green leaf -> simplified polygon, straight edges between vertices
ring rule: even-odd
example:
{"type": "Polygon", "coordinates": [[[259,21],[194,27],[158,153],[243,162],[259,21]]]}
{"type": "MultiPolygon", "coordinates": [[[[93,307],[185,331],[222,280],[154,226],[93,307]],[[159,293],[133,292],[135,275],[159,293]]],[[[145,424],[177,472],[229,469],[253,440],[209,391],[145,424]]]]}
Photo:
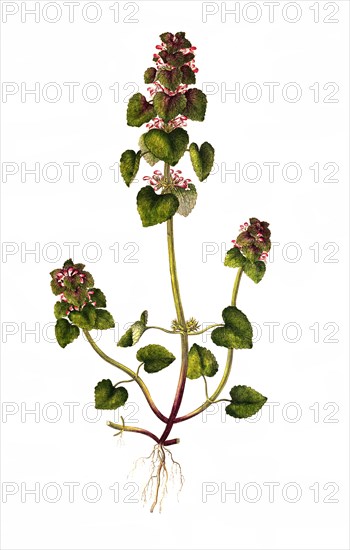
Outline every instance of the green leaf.
{"type": "Polygon", "coordinates": [[[67,315],[67,311],[69,307],[69,304],[66,302],[61,302],[59,301],[55,303],[54,308],[54,314],[57,320],[58,319],[59,319],[66,316],[67,315]]]}
{"type": "Polygon", "coordinates": [[[175,195],[171,193],[169,193],[162,195],[157,195],[151,186],[144,186],[139,192],[137,196],[137,208],[140,215],[143,226],[147,227],[162,223],[171,218],[176,212],[179,206],[179,202],[175,195]]]}
{"type": "Polygon", "coordinates": [[[69,315],[70,321],[75,324],[79,327],[83,329],[90,330],[94,328],[96,320],[96,309],[91,304],[86,304],[81,311],[71,311],[69,315]]]}
{"type": "Polygon", "coordinates": [[[179,51],[175,53],[170,53],[168,54],[166,62],[172,66],[177,68],[181,67],[184,63],[185,62],[185,58],[184,54],[180,51],[179,51]]]}
{"type": "Polygon", "coordinates": [[[158,116],[164,119],[165,123],[166,122],[170,121],[183,111],[186,105],[186,99],[183,94],[178,94],[171,96],[163,92],[157,92],[154,96],[153,100],[155,109],[158,116]]]}
{"type": "Polygon", "coordinates": [[[196,379],[203,375],[210,377],[214,376],[218,370],[219,366],[217,362],[215,357],[210,350],[209,350],[194,343],[189,352],[188,359],[188,366],[187,377],[190,379],[196,379]]]}
{"type": "Polygon", "coordinates": [[[207,103],[207,99],[205,94],[199,89],[195,88],[191,88],[185,92],[186,100],[187,100],[186,107],[183,111],[182,114],[192,120],[197,121],[203,121],[205,117],[207,103]]]}
{"type": "Polygon", "coordinates": [[[158,71],[157,77],[159,82],[168,89],[174,92],[181,83],[182,74],[179,68],[169,69],[164,68],[158,71]]]}
{"type": "Polygon", "coordinates": [[[209,175],[213,165],[214,159],[214,149],[210,143],[204,141],[199,150],[196,143],[191,143],[189,148],[190,156],[193,168],[199,180],[200,181],[204,181],[209,175]]]}
{"type": "Polygon", "coordinates": [[[182,80],[181,78],[182,83],[189,85],[194,84],[195,84],[196,80],[196,78],[195,74],[191,68],[187,65],[183,65],[180,70],[181,70],[182,76],[182,80]]]}
{"type": "Polygon", "coordinates": [[[61,318],[57,320],[55,327],[55,334],[58,344],[64,349],[68,344],[73,342],[79,336],[80,332],[78,326],[72,324],[66,319],[61,318]]]}
{"type": "Polygon", "coordinates": [[[178,128],[167,134],[164,130],[156,129],[151,129],[148,133],[144,134],[144,142],[148,150],[156,157],[173,166],[176,165],[186,150],[188,145],[189,139],[187,132],[181,128],[178,128]]]}
{"type": "Polygon", "coordinates": [[[135,178],[139,168],[141,155],[141,150],[136,153],[132,150],[125,150],[121,156],[120,161],[120,171],[123,178],[127,186],[129,187],[131,183],[135,178]]]}
{"type": "Polygon", "coordinates": [[[256,261],[254,262],[248,261],[245,262],[243,269],[247,276],[252,279],[255,283],[259,283],[261,281],[265,274],[266,270],[266,266],[264,262],[262,261],[256,261]]]}
{"type": "Polygon", "coordinates": [[[144,82],[147,84],[153,83],[155,79],[157,70],[153,67],[149,67],[151,68],[147,68],[144,74],[144,82]]]}
{"type": "Polygon", "coordinates": [[[136,357],[138,361],[144,363],[144,367],[146,372],[151,373],[157,372],[165,368],[171,364],[175,360],[175,356],[165,348],[159,345],[152,345],[152,344],[138,350],[136,357]]]}
{"type": "Polygon", "coordinates": [[[227,253],[225,257],[224,264],[226,266],[234,268],[241,267],[245,264],[246,260],[245,258],[240,251],[238,247],[232,247],[227,253]]]}
{"type": "Polygon", "coordinates": [[[252,348],[252,338],[253,334],[252,327],[246,315],[235,306],[229,306],[223,310],[222,314],[225,325],[224,327],[219,327],[213,330],[211,334],[212,341],[217,345],[232,349],[248,349],[252,348]]]}
{"type": "Polygon", "coordinates": [[[91,292],[94,294],[90,294],[91,301],[94,302],[96,307],[106,307],[106,298],[104,294],[100,289],[96,288],[92,288],[88,291],[91,293],[91,292]]]}
{"type": "Polygon", "coordinates": [[[177,212],[179,214],[186,217],[188,216],[195,206],[197,198],[197,192],[195,187],[193,184],[189,184],[188,189],[184,189],[177,187],[172,188],[172,192],[177,198],[179,202],[179,206],[177,212]]]}
{"type": "Polygon", "coordinates": [[[115,323],[113,317],[107,310],[101,309],[96,309],[96,318],[94,327],[95,329],[104,330],[110,329],[115,327],[115,323]]]}
{"type": "Polygon", "coordinates": [[[120,339],[117,344],[120,347],[129,347],[135,345],[140,339],[146,329],[147,322],[148,316],[148,312],[144,311],[141,315],[140,320],[132,324],[126,332],[120,339]]]}
{"type": "Polygon", "coordinates": [[[230,394],[232,401],[225,409],[227,414],[235,418],[247,418],[252,416],[258,412],[263,406],[268,399],[250,387],[243,385],[235,386],[231,389],[230,394]]]}
{"type": "Polygon", "coordinates": [[[149,103],[145,97],[140,93],[135,93],[129,100],[127,110],[127,124],[130,126],[134,126],[139,127],[145,123],[149,121],[156,116],[153,105],[149,103]]]}
{"type": "Polygon", "coordinates": [[[149,151],[145,144],[145,135],[147,135],[147,132],[146,134],[142,134],[139,139],[139,145],[141,152],[142,155],[144,159],[150,166],[154,166],[156,163],[160,161],[160,159],[156,157],[151,153],[149,151]]]}
{"type": "Polygon", "coordinates": [[[128,398],[128,394],[127,390],[123,387],[114,387],[110,379],[105,379],[100,381],[95,388],[95,408],[100,409],[107,410],[116,409],[124,405],[128,398]]]}

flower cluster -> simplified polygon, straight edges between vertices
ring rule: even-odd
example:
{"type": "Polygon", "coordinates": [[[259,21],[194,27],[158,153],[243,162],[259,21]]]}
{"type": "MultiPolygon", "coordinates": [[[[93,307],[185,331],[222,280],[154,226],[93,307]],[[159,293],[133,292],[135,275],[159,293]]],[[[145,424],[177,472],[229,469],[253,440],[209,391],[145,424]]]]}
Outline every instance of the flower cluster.
{"type": "Polygon", "coordinates": [[[271,247],[271,243],[270,239],[271,233],[269,229],[268,230],[269,223],[265,222],[261,222],[256,218],[250,218],[249,224],[246,222],[240,226],[240,233],[237,238],[238,239],[232,241],[234,247],[238,248],[249,260],[254,261],[260,260],[261,261],[267,261],[268,253],[271,247]]]}
{"type": "Polygon", "coordinates": [[[94,280],[91,274],[84,270],[84,264],[74,264],[70,258],[64,264],[62,269],[56,269],[51,272],[51,287],[53,294],[60,297],[60,301],[66,305],[66,316],[71,311],[75,310],[78,311],[84,307],[88,303],[96,307],[96,302],[94,298],[95,290],[91,288],[94,284],[94,280]]]}
{"type": "MultiPolygon", "coordinates": [[[[166,123],[169,128],[169,126],[174,129],[181,127],[186,127],[187,125],[187,117],[182,115],[180,115],[166,123]]],[[[158,117],[152,118],[152,122],[145,124],[148,129],[156,128],[157,129],[163,129],[165,125],[165,123],[163,119],[158,117]]]]}
{"type": "Polygon", "coordinates": [[[144,181],[148,181],[155,191],[157,191],[161,189],[174,188],[188,189],[189,183],[191,183],[191,179],[185,179],[181,176],[182,172],[181,170],[176,170],[170,169],[170,182],[166,179],[162,172],[155,169],[152,176],[144,176],[143,179],[144,181]]]}

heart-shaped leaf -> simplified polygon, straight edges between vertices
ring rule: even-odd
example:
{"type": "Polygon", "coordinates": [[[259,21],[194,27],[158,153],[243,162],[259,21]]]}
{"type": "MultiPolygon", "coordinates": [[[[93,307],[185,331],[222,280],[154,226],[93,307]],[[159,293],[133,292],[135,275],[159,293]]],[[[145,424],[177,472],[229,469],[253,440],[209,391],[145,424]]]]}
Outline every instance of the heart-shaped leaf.
{"type": "Polygon", "coordinates": [[[116,409],[124,405],[128,398],[128,394],[127,390],[123,387],[119,387],[115,388],[112,383],[110,379],[105,379],[100,381],[95,388],[95,408],[100,409],[107,410],[116,409]]]}
{"type": "Polygon", "coordinates": [[[144,368],[146,372],[150,373],[154,373],[159,371],[165,368],[171,364],[175,360],[175,356],[165,348],[159,345],[152,345],[152,344],[138,350],[136,357],[139,362],[144,363],[144,368]]]}
{"type": "Polygon", "coordinates": [[[199,89],[195,88],[191,88],[185,92],[186,99],[187,101],[186,106],[182,113],[190,119],[196,121],[203,121],[205,117],[207,103],[207,99],[205,94],[199,89]]]}
{"type": "Polygon", "coordinates": [[[54,308],[54,314],[57,320],[58,319],[68,316],[67,315],[69,304],[66,303],[68,302],[59,301],[55,303],[54,308]]]}
{"type": "Polygon", "coordinates": [[[264,262],[259,260],[254,262],[250,261],[246,261],[244,265],[243,269],[247,276],[252,279],[255,283],[259,283],[261,281],[265,274],[266,270],[266,266],[264,262]]]}
{"type": "Polygon", "coordinates": [[[238,247],[233,247],[232,249],[228,250],[225,257],[224,264],[226,266],[234,268],[241,267],[245,264],[246,260],[245,258],[240,251],[238,247]]]}
{"type": "Polygon", "coordinates": [[[129,187],[131,183],[135,178],[139,168],[140,161],[141,155],[141,150],[136,153],[132,150],[125,150],[121,156],[120,161],[120,171],[123,178],[127,186],[129,187]]]}
{"type": "Polygon", "coordinates": [[[173,166],[177,164],[177,163],[183,155],[187,148],[189,139],[187,132],[181,128],[177,128],[171,132],[169,134],[163,130],[156,129],[152,129],[144,135],[144,142],[148,150],[156,157],[173,166]]]}
{"type": "Polygon", "coordinates": [[[133,323],[123,336],[120,339],[117,344],[118,346],[123,347],[129,347],[135,345],[140,339],[146,329],[147,322],[148,316],[148,312],[144,311],[141,315],[140,320],[133,323]]]}
{"type": "Polygon", "coordinates": [[[194,343],[189,352],[188,359],[188,366],[187,377],[190,379],[196,379],[202,376],[206,376],[211,377],[215,375],[218,370],[219,366],[217,362],[215,357],[210,350],[209,350],[194,343]]]}
{"type": "Polygon", "coordinates": [[[183,65],[180,70],[181,70],[182,76],[182,80],[181,78],[182,83],[189,85],[194,84],[195,84],[196,80],[196,77],[194,71],[187,65],[183,65]]]}
{"type": "Polygon", "coordinates": [[[129,100],[127,110],[127,124],[130,126],[134,126],[139,127],[143,124],[149,121],[156,116],[154,109],[152,104],[148,102],[146,98],[140,93],[135,93],[129,100]]]}
{"type": "Polygon", "coordinates": [[[149,67],[151,68],[147,68],[144,74],[144,82],[147,84],[153,83],[155,79],[157,70],[153,67],[149,67]]]}
{"type": "Polygon", "coordinates": [[[144,159],[150,166],[154,166],[156,163],[160,161],[160,159],[156,157],[150,152],[149,151],[145,144],[145,135],[147,135],[147,132],[146,134],[142,134],[139,139],[139,145],[141,152],[142,155],[144,159]]]}
{"type": "Polygon", "coordinates": [[[199,181],[203,181],[208,177],[213,166],[214,160],[214,149],[210,143],[204,141],[199,150],[196,143],[191,143],[189,148],[192,165],[195,172],[199,180],[199,181]]]}
{"type": "Polygon", "coordinates": [[[231,402],[225,409],[227,414],[235,418],[247,418],[252,416],[260,410],[267,400],[268,399],[252,388],[244,385],[233,386],[230,392],[231,402]]]}
{"type": "Polygon", "coordinates": [[[157,195],[149,185],[140,190],[137,196],[137,208],[140,215],[143,226],[146,227],[152,226],[166,221],[172,217],[176,212],[179,206],[179,202],[175,195],[171,193],[169,193],[162,195],[157,195]]]}
{"type": "Polygon", "coordinates": [[[180,51],[177,52],[168,54],[166,63],[174,67],[180,67],[184,64],[185,60],[185,58],[184,54],[180,51]]]}
{"type": "Polygon", "coordinates": [[[103,292],[99,289],[95,288],[90,288],[89,293],[91,300],[96,307],[106,307],[106,297],[103,292]]]}
{"type": "Polygon", "coordinates": [[[224,327],[215,328],[211,334],[212,341],[217,345],[232,349],[248,349],[252,348],[252,338],[253,334],[252,327],[246,315],[235,306],[229,306],[223,310],[222,314],[225,325],[224,327]]]}
{"type": "Polygon", "coordinates": [[[174,92],[181,83],[182,74],[179,68],[174,68],[172,69],[162,69],[158,71],[157,77],[159,82],[168,89],[174,92]]]}
{"type": "Polygon", "coordinates": [[[94,328],[100,330],[106,330],[115,327],[115,323],[113,317],[107,310],[103,309],[96,309],[96,318],[94,328]]]}
{"type": "Polygon", "coordinates": [[[66,319],[61,318],[57,320],[55,327],[55,334],[58,344],[64,349],[68,344],[73,342],[79,336],[80,332],[78,326],[72,324],[66,319]]]}
{"type": "Polygon", "coordinates": [[[83,329],[90,330],[95,327],[96,315],[96,310],[94,306],[88,304],[83,307],[81,311],[71,311],[69,315],[70,321],[75,324],[79,327],[83,329]]]}
{"type": "Polygon", "coordinates": [[[178,114],[182,112],[186,105],[186,97],[182,94],[177,94],[173,96],[169,96],[168,94],[161,92],[157,92],[154,96],[153,100],[155,109],[158,116],[162,118],[166,122],[175,118],[178,114]]]}
{"type": "Polygon", "coordinates": [[[189,184],[187,189],[176,187],[172,188],[172,193],[178,198],[179,204],[178,208],[177,213],[185,217],[188,216],[195,206],[197,198],[197,192],[195,187],[193,184],[189,184]]]}

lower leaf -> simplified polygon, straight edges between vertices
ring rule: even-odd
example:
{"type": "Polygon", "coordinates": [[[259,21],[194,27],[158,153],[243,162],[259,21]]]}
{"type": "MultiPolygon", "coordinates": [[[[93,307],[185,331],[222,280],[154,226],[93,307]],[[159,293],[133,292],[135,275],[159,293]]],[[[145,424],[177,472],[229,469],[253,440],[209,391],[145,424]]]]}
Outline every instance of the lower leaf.
{"type": "Polygon", "coordinates": [[[233,387],[230,392],[231,402],[225,409],[227,414],[235,418],[247,418],[252,416],[258,412],[263,406],[268,399],[255,390],[250,387],[242,385],[238,385],[233,387]]]}
{"type": "Polygon", "coordinates": [[[128,398],[128,394],[127,390],[123,387],[119,387],[115,388],[112,383],[110,379],[105,379],[100,381],[95,388],[95,408],[98,409],[109,410],[116,409],[124,405],[128,398]]]}

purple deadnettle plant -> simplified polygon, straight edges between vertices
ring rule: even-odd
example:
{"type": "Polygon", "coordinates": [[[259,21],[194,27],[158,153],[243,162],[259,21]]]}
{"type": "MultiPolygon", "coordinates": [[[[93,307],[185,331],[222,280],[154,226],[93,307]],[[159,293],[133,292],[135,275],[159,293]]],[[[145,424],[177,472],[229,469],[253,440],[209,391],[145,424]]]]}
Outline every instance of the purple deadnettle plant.
{"type": "Polygon", "coordinates": [[[127,125],[135,127],[147,126],[139,139],[138,151],[128,149],[122,153],[120,161],[121,174],[128,188],[134,180],[142,158],[152,167],[158,165],[153,174],[142,177],[147,184],[138,191],[137,207],[143,227],[165,223],[166,229],[170,279],[176,315],[169,328],[148,325],[148,314],[145,310],[119,340],[118,347],[139,347],[139,342],[146,331],[161,331],[179,338],[181,347],[178,359],[168,349],[156,343],[140,347],[130,356],[133,369],[106,355],[96,343],[89,331],[95,329],[106,330],[114,327],[114,319],[106,309],[106,296],[95,284],[92,275],[84,270],[85,266],[70,259],[60,268],[52,271],[51,289],[58,299],[54,307],[56,322],[55,333],[59,345],[64,348],[75,340],[83,332],[89,344],[102,359],[127,374],[129,379],[120,383],[104,378],[95,386],[95,405],[97,409],[116,409],[123,406],[128,398],[128,391],[121,383],[134,382],[140,387],[152,411],[164,425],[157,435],[144,428],[126,425],[123,419],[121,424],[106,423],[120,435],[129,432],[146,435],[156,443],[149,458],[150,476],[143,492],[144,500],[151,500],[151,511],[161,506],[170,476],[177,476],[181,488],[183,480],[180,466],[173,458],[169,447],[180,442],[177,432],[180,423],[189,420],[219,401],[227,401],[226,414],[235,418],[247,418],[257,413],[267,400],[265,396],[248,386],[242,385],[233,386],[229,392],[229,398],[219,399],[230,377],[234,349],[252,349],[252,326],[244,312],[237,307],[237,296],[243,274],[258,284],[265,275],[267,257],[271,246],[269,224],[254,217],[242,225],[232,247],[226,254],[224,265],[236,270],[231,299],[222,312],[222,320],[203,329],[194,317],[187,318],[184,312],[176,266],[174,238],[174,215],[188,216],[196,205],[197,189],[190,179],[185,177],[177,166],[181,158],[188,152],[195,174],[200,182],[207,180],[214,162],[214,147],[206,141],[200,145],[190,141],[186,128],[189,121],[204,121],[207,105],[206,95],[194,86],[196,82],[195,48],[182,32],[173,33],[167,32],[160,35],[161,43],[157,45],[153,60],[156,65],[145,69],[144,80],[147,85],[148,97],[138,92],[130,98],[127,109],[127,125]],[[178,381],[173,401],[168,411],[160,412],[146,384],[147,377],[167,368],[177,369],[178,381]],[[197,379],[203,379],[205,396],[191,412],[178,415],[187,382],[197,379]],[[226,364],[220,368],[213,352],[195,342],[190,346],[190,339],[210,330],[213,344],[227,349],[226,364]],[[215,376],[219,379],[215,389],[210,391],[208,381],[215,376]]]}

